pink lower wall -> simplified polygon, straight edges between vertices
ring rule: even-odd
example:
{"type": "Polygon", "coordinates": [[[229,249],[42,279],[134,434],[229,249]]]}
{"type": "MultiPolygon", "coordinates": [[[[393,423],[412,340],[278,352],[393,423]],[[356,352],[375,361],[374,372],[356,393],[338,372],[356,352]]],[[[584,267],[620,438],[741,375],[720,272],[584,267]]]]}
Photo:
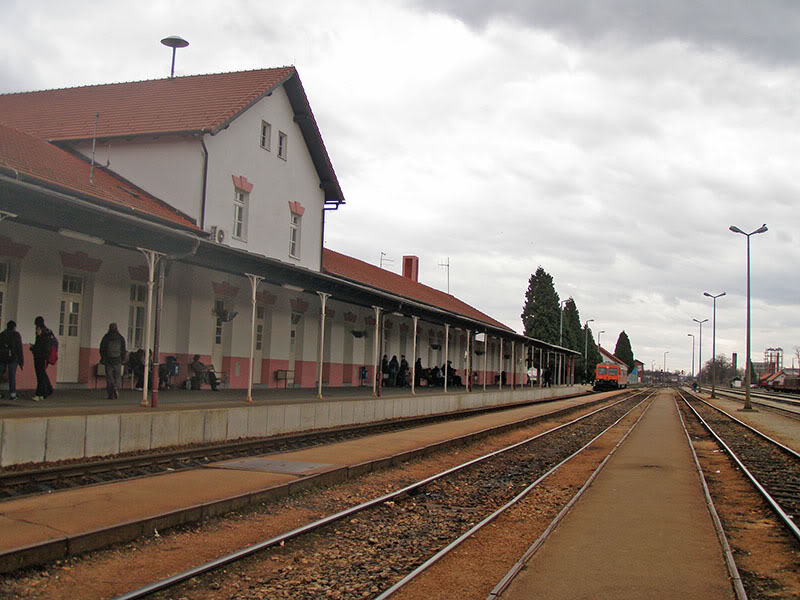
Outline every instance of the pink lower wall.
{"type": "MultiPolygon", "coordinates": [[[[35,390],[36,386],[36,378],[34,366],[33,357],[25,346],[22,351],[25,352],[24,361],[24,365],[22,369],[18,367],[16,373],[16,386],[18,391],[25,390],[35,390]]],[[[57,365],[50,365],[47,369],[48,376],[53,387],[56,389],[57,365]]]]}
{"type": "MultiPolygon", "coordinates": [[[[348,363],[325,363],[323,367],[323,385],[335,387],[344,386],[372,385],[374,366],[348,363]],[[367,370],[367,380],[360,382],[360,370],[363,365],[367,370]]],[[[221,369],[227,376],[229,389],[245,389],[248,384],[249,357],[224,357],[221,369]],[[235,361],[240,363],[239,376],[235,375],[235,361]]],[[[99,348],[80,348],[79,383],[86,384],[90,387],[102,387],[105,380],[95,378],[95,369],[100,359],[99,348]]],[[[252,382],[270,388],[283,387],[285,383],[276,379],[276,371],[288,369],[288,359],[262,359],[261,380],[252,382]]],[[[295,386],[313,389],[317,384],[317,365],[315,361],[295,361],[295,386]]],[[[17,369],[17,389],[22,390],[36,389],[36,382],[32,354],[26,350],[26,361],[24,370],[17,369]]],[[[175,356],[180,367],[179,375],[172,381],[176,385],[182,385],[190,376],[188,366],[193,359],[194,354],[160,353],[160,363],[165,363],[167,356],[175,356]]],[[[48,370],[52,385],[56,385],[57,365],[51,365],[48,370]]],[[[495,385],[495,377],[498,373],[490,370],[486,375],[486,386],[495,385]]],[[[473,385],[482,386],[484,381],[484,372],[476,369],[477,379],[473,385]]],[[[525,373],[517,373],[514,381],[518,384],[524,384],[527,380],[525,373]]],[[[200,355],[200,360],[207,365],[213,364],[211,355],[200,355]]],[[[467,375],[463,368],[457,371],[465,384],[467,375]]],[[[507,374],[510,383],[511,372],[507,374]]]]}

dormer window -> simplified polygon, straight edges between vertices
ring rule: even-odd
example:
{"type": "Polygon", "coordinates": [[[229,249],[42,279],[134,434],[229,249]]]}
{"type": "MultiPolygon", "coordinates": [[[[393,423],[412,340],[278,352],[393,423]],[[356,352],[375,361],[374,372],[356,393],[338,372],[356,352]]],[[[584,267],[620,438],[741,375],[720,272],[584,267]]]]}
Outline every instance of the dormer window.
{"type": "Polygon", "coordinates": [[[287,160],[288,152],[288,136],[283,132],[279,131],[278,138],[278,157],[284,160],[287,160]]]}
{"type": "Polygon", "coordinates": [[[271,124],[267,122],[262,120],[261,124],[260,147],[268,151],[271,151],[271,124]]]}

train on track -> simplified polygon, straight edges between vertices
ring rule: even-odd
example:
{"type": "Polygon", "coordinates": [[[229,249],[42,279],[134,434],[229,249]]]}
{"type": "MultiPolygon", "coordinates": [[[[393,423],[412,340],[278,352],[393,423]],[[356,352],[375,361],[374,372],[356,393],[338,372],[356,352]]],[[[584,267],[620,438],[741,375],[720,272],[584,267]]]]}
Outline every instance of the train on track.
{"type": "Polygon", "coordinates": [[[626,388],[628,380],[628,371],[626,366],[613,363],[598,363],[595,369],[595,376],[594,391],[601,391],[626,388]]]}
{"type": "Polygon", "coordinates": [[[800,377],[788,377],[788,376],[780,380],[775,380],[766,384],[762,384],[762,387],[771,391],[778,392],[785,392],[797,394],[800,394],[800,377]]]}

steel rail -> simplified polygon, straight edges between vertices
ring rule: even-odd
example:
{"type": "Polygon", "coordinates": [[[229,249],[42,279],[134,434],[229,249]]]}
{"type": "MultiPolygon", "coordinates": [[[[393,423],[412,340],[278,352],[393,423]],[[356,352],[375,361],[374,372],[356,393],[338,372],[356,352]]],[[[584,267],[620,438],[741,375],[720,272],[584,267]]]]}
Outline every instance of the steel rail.
{"type": "MultiPolygon", "coordinates": [[[[728,454],[747,477],[792,534],[796,540],[800,541],[800,529],[787,514],[746,466],[743,462],[724,441],[699,414],[684,397],[683,400],[689,408],[717,442],[728,454]]],[[[768,440],[783,449],[787,448],[760,432],[753,430],[758,433],[766,440],[768,440]]],[[[740,423],[737,419],[730,417],[740,423]]],[[[687,392],[679,392],[683,394],[687,392]]]]}
{"type": "MultiPolygon", "coordinates": [[[[531,558],[544,543],[579,499],[591,485],[609,461],[611,457],[623,443],[643,418],[652,405],[652,401],[633,424],[590,475],[581,487],[563,508],[559,512],[550,524],[495,586],[487,597],[487,600],[496,600],[509,586],[531,558]]],[[[639,406],[657,392],[653,391],[650,395],[645,398],[617,421],[588,444],[579,450],[575,455],[582,451],[602,435],[615,426],[633,410],[639,406]]]]}
{"type": "Polygon", "coordinates": [[[677,398],[673,397],[678,415],[684,431],[702,487],[707,505],[724,555],[729,574],[733,583],[734,589],[738,600],[747,600],[748,598],[730,546],[722,524],[714,504],[703,470],[701,466],[685,421],[678,405],[678,398],[683,399],[680,392],[676,390],[677,398]]]}
{"type": "Polygon", "coordinates": [[[710,403],[704,399],[694,394],[687,392],[685,392],[696,400],[721,413],[746,429],[767,441],[777,446],[782,450],[800,461],[800,453],[786,446],[780,442],[773,439],[754,427],[744,422],[720,408],[710,403]]]}
{"type": "MultiPolygon", "coordinates": [[[[785,404],[795,407],[800,407],[800,399],[796,395],[788,395],[785,393],[778,393],[774,392],[770,393],[762,392],[751,392],[751,397],[759,398],[763,400],[768,400],[785,404]]],[[[716,393],[732,398],[737,399],[743,396],[746,392],[733,389],[717,388],[716,393]]],[[[699,389],[709,389],[707,386],[703,386],[699,389]]]]}
{"type": "Polygon", "coordinates": [[[113,600],[137,600],[169,588],[197,576],[204,574],[272,547],[279,546],[292,539],[315,530],[424,487],[433,482],[515,449],[529,444],[538,439],[570,426],[635,397],[638,393],[634,393],[627,397],[602,408],[597,409],[561,425],[511,445],[466,462],[379,497],[328,516],[279,535],[246,547],[229,554],[119,596],[113,600]]]}
{"type": "MultiPolygon", "coordinates": [[[[242,454],[257,452],[263,448],[265,453],[280,452],[285,445],[315,445],[314,441],[319,439],[318,445],[331,443],[326,437],[371,435],[377,432],[415,427],[440,421],[457,420],[483,414],[518,408],[530,403],[520,403],[509,406],[493,406],[454,413],[406,418],[394,421],[347,426],[308,433],[284,434],[264,438],[204,445],[163,452],[151,452],[146,454],[70,464],[57,465],[35,469],[0,472],[0,488],[25,485],[45,484],[71,478],[98,476],[120,470],[154,467],[160,468],[164,465],[229,454],[242,454]]],[[[27,494],[10,495],[0,498],[0,502],[63,489],[73,489],[161,474],[162,471],[143,475],[118,478],[27,494]]],[[[536,403],[547,403],[583,395],[594,395],[581,393],[576,395],[561,396],[557,398],[536,401],[536,403]]],[[[199,468],[193,464],[176,470],[199,468]]]]}

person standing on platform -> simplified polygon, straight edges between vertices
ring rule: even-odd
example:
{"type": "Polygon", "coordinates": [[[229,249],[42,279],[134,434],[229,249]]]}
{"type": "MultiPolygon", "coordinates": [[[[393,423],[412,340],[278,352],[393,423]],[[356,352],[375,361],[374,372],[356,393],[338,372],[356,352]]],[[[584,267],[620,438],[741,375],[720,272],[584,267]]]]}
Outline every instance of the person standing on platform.
{"type": "Polygon", "coordinates": [[[52,395],[53,389],[46,370],[51,355],[52,343],[52,331],[47,328],[42,316],[37,316],[34,323],[36,328],[36,336],[35,343],[29,346],[34,358],[34,365],[37,381],[37,385],[35,395],[31,398],[37,402],[52,395]]]}
{"type": "Polygon", "coordinates": [[[396,387],[397,383],[397,378],[399,371],[399,363],[396,355],[393,355],[391,360],[389,363],[389,378],[388,387],[396,387]]]}
{"type": "Polygon", "coordinates": [[[100,347],[100,353],[101,363],[105,365],[107,386],[108,399],[118,399],[118,393],[121,386],[121,379],[122,365],[125,361],[126,349],[125,338],[118,332],[118,327],[116,323],[110,323],[108,331],[101,340],[100,347]]]}
{"type": "Polygon", "coordinates": [[[21,370],[23,368],[24,360],[21,336],[16,329],[16,324],[14,320],[9,320],[6,329],[0,335],[0,377],[7,372],[9,387],[9,400],[17,400],[16,387],[16,370],[18,365],[21,370]]]}
{"type": "Polygon", "coordinates": [[[418,357],[415,362],[414,371],[414,386],[419,387],[421,382],[423,367],[422,368],[421,358],[418,357]]]}

